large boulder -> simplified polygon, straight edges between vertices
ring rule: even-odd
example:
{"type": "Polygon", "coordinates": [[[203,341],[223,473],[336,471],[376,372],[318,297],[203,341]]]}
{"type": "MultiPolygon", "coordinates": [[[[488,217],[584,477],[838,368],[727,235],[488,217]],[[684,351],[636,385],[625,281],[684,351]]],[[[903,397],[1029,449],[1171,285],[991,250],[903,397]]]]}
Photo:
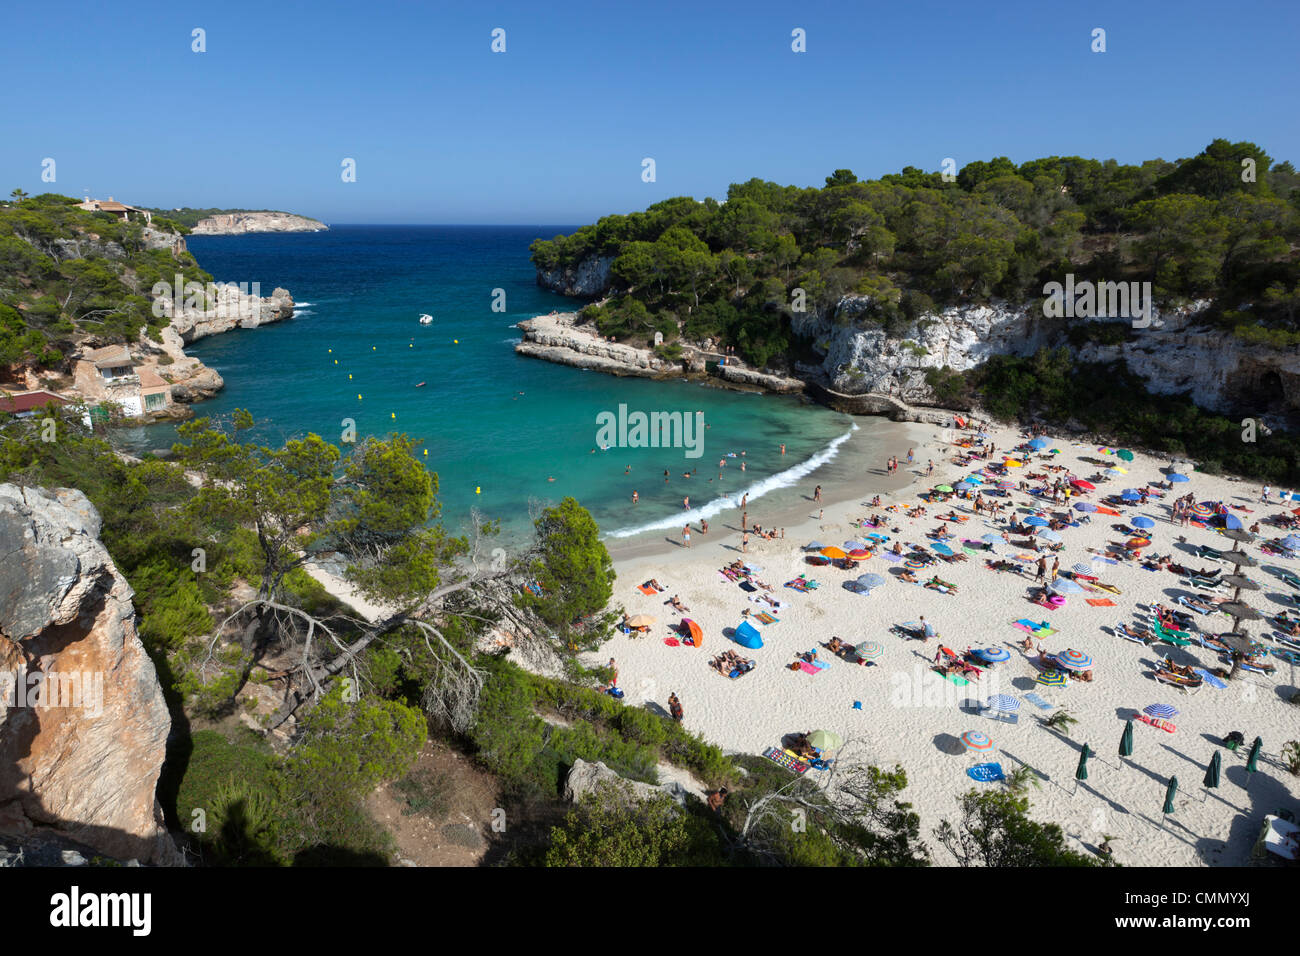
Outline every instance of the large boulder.
{"type": "Polygon", "coordinates": [[[98,538],[101,518],[82,492],[70,489],[41,490],[0,483],[0,832],[27,834],[47,828],[114,858],[160,864],[183,862],[165,828],[156,790],[171,722],[154,667],[136,633],[132,591],[98,538]]]}
{"type": "Polygon", "coordinates": [[[637,781],[627,780],[601,762],[592,763],[579,758],[574,763],[565,781],[563,796],[566,801],[576,803],[595,791],[603,784],[609,784],[621,790],[633,801],[643,801],[667,794],[680,804],[685,802],[687,791],[676,781],[665,788],[637,781]]]}

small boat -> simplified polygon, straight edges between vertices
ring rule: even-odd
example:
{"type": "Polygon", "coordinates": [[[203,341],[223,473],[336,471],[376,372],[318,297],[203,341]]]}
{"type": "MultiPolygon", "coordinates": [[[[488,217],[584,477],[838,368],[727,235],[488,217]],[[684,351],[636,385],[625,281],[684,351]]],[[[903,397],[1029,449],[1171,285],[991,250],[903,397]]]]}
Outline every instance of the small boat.
{"type": "Polygon", "coordinates": [[[419,319],[419,323],[423,325],[428,325],[432,324],[433,320],[432,316],[428,314],[420,314],[419,319]]]}
{"type": "Polygon", "coordinates": [[[416,388],[423,387],[427,384],[423,381],[421,382],[416,384],[415,386],[416,388]]]}

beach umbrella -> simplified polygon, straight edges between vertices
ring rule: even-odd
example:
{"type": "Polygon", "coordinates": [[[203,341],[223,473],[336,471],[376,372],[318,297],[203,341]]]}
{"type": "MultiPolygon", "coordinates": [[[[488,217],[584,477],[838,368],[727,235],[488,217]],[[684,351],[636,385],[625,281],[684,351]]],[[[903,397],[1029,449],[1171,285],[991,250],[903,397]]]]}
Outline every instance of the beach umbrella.
{"type": "Polygon", "coordinates": [[[804,546],[803,551],[820,551],[824,547],[819,541],[814,541],[804,546]]]}
{"type": "Polygon", "coordinates": [[[1239,567],[1256,567],[1258,563],[1248,555],[1243,552],[1228,551],[1221,556],[1223,560],[1239,567]]]}
{"type": "Polygon", "coordinates": [[[1038,533],[1037,538],[1053,543],[1058,543],[1063,540],[1061,536],[1058,532],[1048,529],[1046,529],[1038,533]]]}
{"type": "Polygon", "coordinates": [[[1242,530],[1243,526],[1241,520],[1236,516],[1230,513],[1226,513],[1222,515],[1224,528],[1228,530],[1242,530]]]}
{"type": "Polygon", "coordinates": [[[1049,586],[1051,590],[1059,594],[1075,594],[1080,593],[1084,590],[1079,584],[1068,578],[1059,578],[1049,586]]]}
{"type": "Polygon", "coordinates": [[[834,750],[842,746],[843,742],[842,738],[833,732],[825,730],[817,730],[808,735],[808,743],[819,750],[834,750]]]}
{"type": "Polygon", "coordinates": [[[1029,442],[1029,447],[1035,450],[1041,450],[1047,447],[1050,443],[1048,440],[1042,437],[1037,437],[1029,442]]]}
{"type": "Polygon", "coordinates": [[[1085,490],[1095,490],[1095,485],[1083,479],[1074,479],[1069,482],[1070,484],[1077,488],[1085,490]]]}
{"type": "Polygon", "coordinates": [[[1120,495],[1122,501],[1129,502],[1134,502],[1139,501],[1141,497],[1139,493],[1133,490],[1126,490],[1120,495]]]}
{"type": "Polygon", "coordinates": [[[1257,736],[1254,741],[1249,752],[1246,765],[1246,771],[1252,774],[1258,771],[1257,763],[1262,747],[1262,738],[1257,736]]]}
{"type": "Polygon", "coordinates": [[[1221,751],[1216,750],[1208,766],[1203,782],[1204,788],[1217,788],[1220,783],[1222,759],[1221,761],[1221,751]]]}
{"type": "Polygon", "coordinates": [[[1288,550],[1300,550],[1300,536],[1291,533],[1281,540],[1280,545],[1288,550]]]}
{"type": "Polygon", "coordinates": [[[1174,800],[1178,790],[1178,784],[1177,777],[1174,776],[1170,778],[1167,788],[1162,812],[1167,815],[1175,812],[1174,800]]]}
{"type": "Polygon", "coordinates": [[[949,485],[943,484],[941,485],[935,486],[934,490],[941,493],[951,493],[954,489],[949,485]]]}
{"type": "Polygon", "coordinates": [[[1251,621],[1261,619],[1262,615],[1252,607],[1241,602],[1229,602],[1218,605],[1218,609],[1227,613],[1239,620],[1251,621]]]}
{"type": "Polygon", "coordinates": [[[1011,468],[1017,468],[1023,466],[1024,462],[1014,459],[1008,459],[1004,461],[1005,466],[1011,468]]]}
{"type": "Polygon", "coordinates": [[[1139,550],[1148,546],[1152,543],[1149,537],[1138,536],[1129,539],[1125,545],[1126,549],[1131,550],[1139,550]]]}
{"type": "Polygon", "coordinates": [[[1085,565],[1081,563],[1076,563],[1072,566],[1072,570],[1077,574],[1088,576],[1091,576],[1093,570],[1089,565],[1085,565]]]}
{"type": "Polygon", "coordinates": [[[1103,473],[1110,477],[1119,477],[1128,473],[1123,469],[1115,468],[1107,468],[1103,473]]]}
{"type": "Polygon", "coordinates": [[[884,577],[878,574],[872,573],[866,573],[856,578],[857,583],[869,589],[881,586],[885,581],[884,577]]]}
{"type": "Polygon", "coordinates": [[[850,551],[848,557],[855,561],[863,561],[872,557],[872,553],[864,549],[858,548],[850,551]]]}
{"type": "Polygon", "coordinates": [[[875,641],[864,641],[855,648],[855,651],[859,657],[868,660],[875,660],[884,654],[884,645],[875,641]]]}
{"type": "Polygon", "coordinates": [[[989,437],[987,433],[981,431],[974,436],[980,440],[985,440],[989,437]]]}
{"type": "Polygon", "coordinates": [[[1199,503],[1192,508],[1191,515],[1200,520],[1206,520],[1212,517],[1214,513],[1213,506],[1208,503],[1199,503]]]}
{"type": "Polygon", "coordinates": [[[702,644],[703,633],[700,625],[696,622],[690,619],[683,619],[681,623],[684,626],[697,647],[702,644]]]}
{"type": "Polygon", "coordinates": [[[978,731],[968,731],[962,735],[961,739],[968,750],[979,752],[986,752],[992,750],[994,745],[992,741],[985,733],[978,731]]]}
{"type": "Polygon", "coordinates": [[[1179,714],[1178,709],[1169,704],[1153,704],[1143,708],[1143,713],[1150,717],[1160,719],[1171,719],[1179,714]]]}
{"type": "Polygon", "coordinates": [[[1246,590],[1255,591],[1260,590],[1260,585],[1255,582],[1251,579],[1241,575],[1236,574],[1224,575],[1220,580],[1224,583],[1239,590],[1246,590]]]}
{"type": "Polygon", "coordinates": [[[869,546],[864,541],[855,539],[854,540],[846,541],[843,545],[844,549],[851,552],[856,549],[865,549],[869,546]]]}
{"type": "Polygon", "coordinates": [[[1118,752],[1120,757],[1125,758],[1132,756],[1134,750],[1133,727],[1133,722],[1131,718],[1126,721],[1125,728],[1122,735],[1118,752]]]}
{"type": "Polygon", "coordinates": [[[1097,506],[1087,502],[1079,502],[1074,505],[1075,510],[1084,513],[1097,512],[1097,506]]]}
{"type": "Polygon", "coordinates": [[[976,483],[966,479],[957,483],[956,488],[963,490],[970,490],[978,486],[976,483]]]}
{"type": "Polygon", "coordinates": [[[1116,452],[1116,455],[1123,460],[1130,462],[1134,460],[1134,454],[1131,450],[1125,449],[1121,449],[1116,452]]]}
{"type": "MultiPolygon", "coordinates": [[[[1237,543],[1248,543],[1254,540],[1254,535],[1240,528],[1226,530],[1222,532],[1223,536],[1237,543]]],[[[1234,546],[1234,550],[1238,550],[1234,546]]]]}
{"type": "Polygon", "coordinates": [[[1036,679],[1036,683],[1047,687],[1068,685],[1069,679],[1064,673],[1054,670],[1042,673],[1036,679]]]}
{"type": "Polygon", "coordinates": [[[1020,706],[1020,700],[1014,696],[1003,694],[998,694],[990,697],[985,704],[985,709],[1006,713],[1016,712],[1020,706]]]}
{"type": "Polygon", "coordinates": [[[1088,745],[1085,743],[1082,748],[1080,754],[1080,758],[1076,768],[1075,776],[1077,792],[1077,783],[1088,779],[1087,762],[1090,752],[1088,745]]]}
{"type": "Polygon", "coordinates": [[[1011,655],[1007,649],[1002,647],[978,648],[973,654],[990,663],[995,663],[1009,660],[1011,655]]]}
{"type": "Polygon", "coordinates": [[[840,548],[831,546],[820,549],[820,554],[829,558],[836,559],[842,559],[847,557],[847,552],[840,548]]]}
{"type": "Polygon", "coordinates": [[[1168,480],[1172,483],[1181,483],[1190,481],[1190,478],[1183,474],[1175,472],[1171,472],[1168,476],[1168,480]]]}
{"type": "Polygon", "coordinates": [[[996,483],[999,490],[1013,490],[1017,487],[1014,482],[1007,480],[1003,480],[996,483]]]}
{"type": "Polygon", "coordinates": [[[1149,529],[1154,527],[1154,521],[1150,518],[1143,516],[1139,516],[1131,519],[1130,524],[1134,527],[1142,529],[1149,529]]]}
{"type": "Polygon", "coordinates": [[[1041,527],[1045,527],[1049,525],[1048,519],[1038,515],[1029,515],[1022,523],[1029,526],[1041,527]]]}
{"type": "Polygon", "coordinates": [[[1093,666],[1093,659],[1085,653],[1072,649],[1068,649],[1055,655],[1059,666],[1074,671],[1085,671],[1093,666]]]}
{"type": "Polygon", "coordinates": [[[645,614],[640,614],[632,617],[627,620],[627,626],[635,628],[653,626],[657,620],[653,617],[645,614]]]}
{"type": "Polygon", "coordinates": [[[994,544],[1001,542],[1001,536],[990,533],[981,536],[980,540],[985,543],[994,544]]]}

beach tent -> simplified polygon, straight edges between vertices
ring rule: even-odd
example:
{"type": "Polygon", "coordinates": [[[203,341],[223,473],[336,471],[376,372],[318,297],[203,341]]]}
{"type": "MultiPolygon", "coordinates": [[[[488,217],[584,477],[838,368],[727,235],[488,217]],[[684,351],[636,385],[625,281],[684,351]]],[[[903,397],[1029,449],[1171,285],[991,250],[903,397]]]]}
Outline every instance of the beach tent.
{"type": "Polygon", "coordinates": [[[744,621],[735,628],[734,639],[738,644],[751,649],[757,649],[763,647],[763,643],[759,632],[748,621],[744,621]]]}
{"type": "Polygon", "coordinates": [[[700,625],[692,620],[684,618],[681,623],[682,627],[686,630],[697,648],[702,646],[703,638],[703,633],[700,625]]]}
{"type": "Polygon", "coordinates": [[[1241,520],[1236,516],[1230,513],[1225,513],[1219,516],[1222,520],[1223,527],[1228,530],[1241,530],[1243,527],[1241,520]]]}

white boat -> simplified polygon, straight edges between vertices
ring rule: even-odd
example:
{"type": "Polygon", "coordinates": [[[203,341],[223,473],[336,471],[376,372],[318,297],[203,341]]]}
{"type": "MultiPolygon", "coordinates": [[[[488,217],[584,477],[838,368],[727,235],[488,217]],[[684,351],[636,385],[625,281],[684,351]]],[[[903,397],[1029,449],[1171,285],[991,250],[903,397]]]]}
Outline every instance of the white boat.
{"type": "Polygon", "coordinates": [[[420,324],[425,325],[429,325],[433,323],[433,317],[428,314],[421,314],[419,318],[420,324]]]}

